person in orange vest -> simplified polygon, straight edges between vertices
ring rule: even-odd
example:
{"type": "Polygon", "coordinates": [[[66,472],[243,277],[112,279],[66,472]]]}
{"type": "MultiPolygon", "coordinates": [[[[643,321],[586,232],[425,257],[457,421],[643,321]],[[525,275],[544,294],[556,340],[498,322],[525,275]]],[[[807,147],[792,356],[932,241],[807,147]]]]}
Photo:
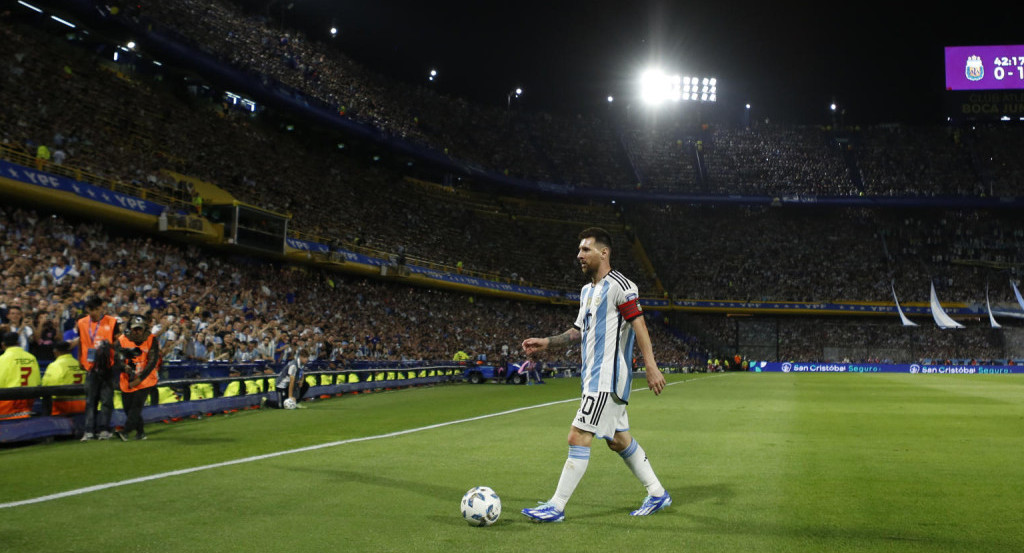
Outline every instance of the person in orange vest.
{"type": "MultiPolygon", "coordinates": [[[[40,372],[37,360],[33,355],[20,347],[18,343],[19,337],[17,333],[7,331],[2,338],[3,353],[0,357],[0,388],[40,386],[40,372]]],[[[0,421],[26,418],[30,416],[34,399],[0,400],[0,421]]]]}
{"type": "Polygon", "coordinates": [[[124,369],[119,376],[119,382],[126,418],[126,422],[122,431],[116,432],[121,441],[128,441],[130,432],[136,431],[135,440],[146,440],[141,412],[147,398],[151,392],[151,388],[157,384],[159,367],[162,361],[160,350],[154,335],[149,332],[146,320],[143,316],[133,316],[129,324],[129,333],[118,338],[119,345],[124,356],[124,369]]]}
{"type": "Polygon", "coordinates": [[[82,366],[88,373],[86,377],[86,412],[84,433],[81,441],[88,441],[94,439],[106,440],[112,436],[109,426],[113,409],[113,388],[115,375],[113,368],[113,347],[116,338],[121,334],[117,319],[105,313],[104,301],[100,297],[92,296],[86,300],[85,309],[87,315],[77,321],[76,328],[78,333],[77,344],[73,340],[72,347],[79,346],[79,360],[82,366]],[[97,416],[97,406],[100,412],[97,416]]]}

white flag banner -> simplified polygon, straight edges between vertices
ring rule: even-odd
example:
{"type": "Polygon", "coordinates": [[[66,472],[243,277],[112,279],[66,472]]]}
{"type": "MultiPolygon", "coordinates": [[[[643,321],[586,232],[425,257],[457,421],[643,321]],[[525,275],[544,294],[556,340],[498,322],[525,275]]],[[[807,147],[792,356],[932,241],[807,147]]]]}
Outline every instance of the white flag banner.
{"type": "Polygon", "coordinates": [[[992,328],[1001,328],[1001,326],[994,318],[991,307],[990,303],[989,294],[989,288],[986,283],[986,306],[988,311],[988,315],[990,320],[990,324],[992,328]]]}
{"type": "Polygon", "coordinates": [[[1024,309],[1024,299],[1021,294],[1016,284],[1011,280],[1010,282],[1017,300],[1023,311],[1024,309]]]}
{"type": "Polygon", "coordinates": [[[894,282],[892,284],[892,292],[896,308],[901,320],[903,326],[919,326],[904,315],[900,305],[895,291],[894,282]]]}
{"type": "Polygon", "coordinates": [[[939,302],[935,290],[934,283],[931,283],[930,302],[932,314],[937,326],[943,329],[960,328],[964,328],[964,326],[954,320],[944,311],[939,302]]]}

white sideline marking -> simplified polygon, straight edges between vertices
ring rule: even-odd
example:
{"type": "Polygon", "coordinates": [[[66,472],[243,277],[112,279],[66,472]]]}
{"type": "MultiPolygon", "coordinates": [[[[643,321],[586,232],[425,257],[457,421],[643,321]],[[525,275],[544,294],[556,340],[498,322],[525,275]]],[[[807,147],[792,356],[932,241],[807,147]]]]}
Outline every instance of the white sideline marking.
{"type": "MultiPolygon", "coordinates": [[[[217,463],[156,474],[81,488],[19,501],[0,503],[0,509],[12,508],[76,496],[103,490],[207,470],[263,460],[291,454],[313,451],[353,443],[395,437],[448,426],[496,417],[528,410],[571,402],[578,402],[580,398],[571,398],[484,415],[372,436],[368,436],[337,441],[217,463]]],[[[667,386],[701,380],[702,379],[691,379],[668,383],[667,386]]],[[[633,389],[633,391],[647,390],[647,387],[633,389]]]]}

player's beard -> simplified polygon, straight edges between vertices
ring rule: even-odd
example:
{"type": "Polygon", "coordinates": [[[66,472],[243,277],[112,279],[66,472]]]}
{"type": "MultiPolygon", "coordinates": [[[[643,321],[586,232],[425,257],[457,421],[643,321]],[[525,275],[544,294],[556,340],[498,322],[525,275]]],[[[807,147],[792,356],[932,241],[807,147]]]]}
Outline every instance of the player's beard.
{"type": "Polygon", "coordinates": [[[581,262],[581,269],[584,276],[589,280],[593,280],[594,276],[597,274],[598,268],[593,266],[586,262],[581,262]]]}

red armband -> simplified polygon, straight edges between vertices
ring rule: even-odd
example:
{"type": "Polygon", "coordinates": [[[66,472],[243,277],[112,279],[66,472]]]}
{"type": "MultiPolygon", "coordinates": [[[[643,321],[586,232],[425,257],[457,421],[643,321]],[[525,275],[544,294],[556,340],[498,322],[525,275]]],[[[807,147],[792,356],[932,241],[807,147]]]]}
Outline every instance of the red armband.
{"type": "Polygon", "coordinates": [[[627,321],[631,321],[642,314],[642,309],[639,304],[637,299],[633,299],[617,306],[620,313],[627,321]]]}

